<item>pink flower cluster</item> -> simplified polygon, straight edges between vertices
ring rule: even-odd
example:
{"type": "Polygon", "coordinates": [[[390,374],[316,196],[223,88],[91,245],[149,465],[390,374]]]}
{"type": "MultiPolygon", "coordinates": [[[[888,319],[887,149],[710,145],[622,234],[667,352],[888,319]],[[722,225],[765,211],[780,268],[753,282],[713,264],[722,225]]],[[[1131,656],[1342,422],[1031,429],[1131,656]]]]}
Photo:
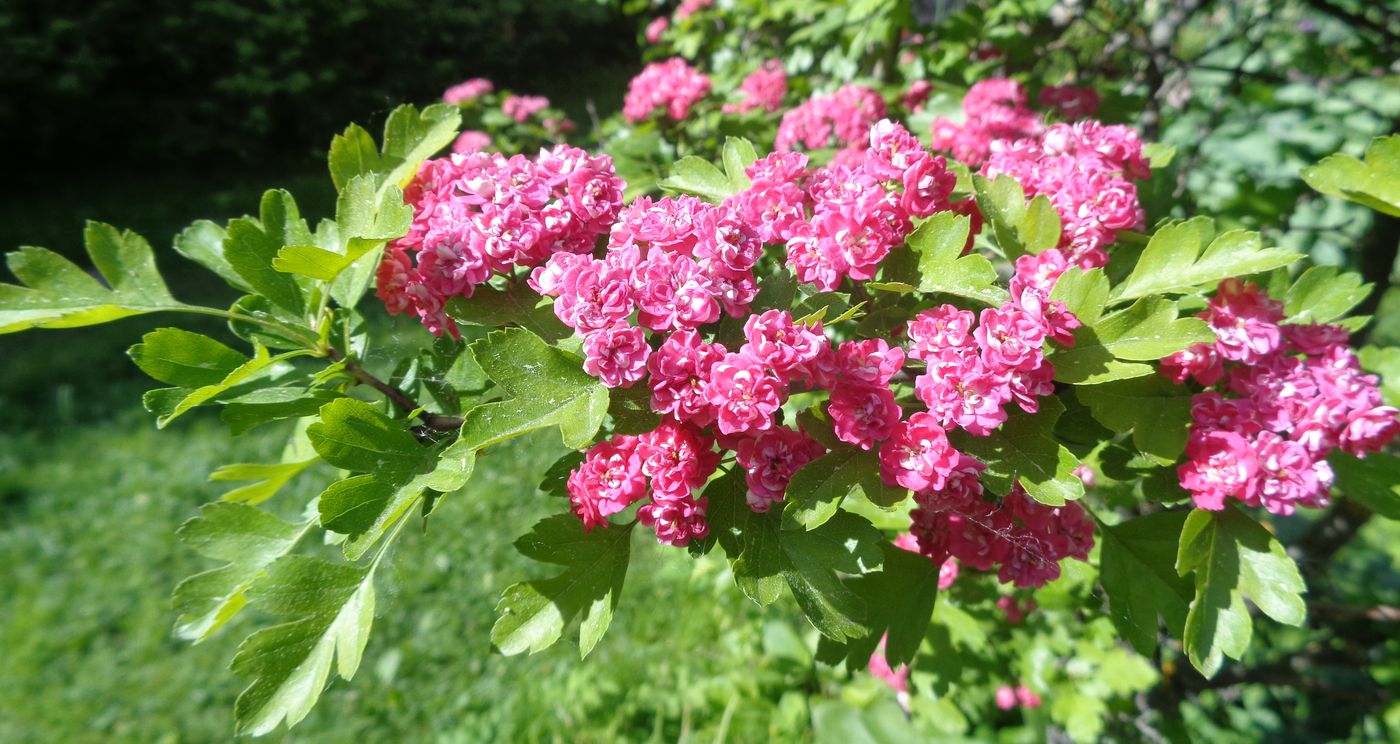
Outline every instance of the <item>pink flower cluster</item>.
{"type": "Polygon", "coordinates": [[[951,557],[963,565],[985,571],[997,570],[999,580],[1022,588],[1039,587],[1061,575],[1059,561],[1070,557],[1086,560],[1094,543],[1093,522],[1076,502],[1051,508],[1034,500],[1017,484],[1000,503],[985,500],[978,475],[985,466],[963,454],[943,488],[915,493],[916,507],[911,514],[911,532],[922,552],[941,565],[951,557]]]}
{"type": "Polygon", "coordinates": [[[1364,374],[1347,344],[1348,332],[1339,326],[1283,323],[1283,306],[1250,283],[1229,279],[1222,281],[1203,316],[1217,336],[1216,343],[1198,345],[1162,360],[1161,373],[1179,384],[1190,378],[1208,387],[1223,382],[1219,390],[1206,390],[1193,398],[1191,435],[1186,450],[1188,461],[1178,468],[1180,482],[1201,509],[1220,510],[1228,497],[1286,516],[1299,507],[1324,507],[1334,478],[1326,458],[1335,448],[1359,456],[1381,449],[1400,433],[1397,408],[1383,405],[1375,376],[1364,374]]]}
{"type": "Polygon", "coordinates": [[[944,117],[937,117],[932,124],[932,146],[934,150],[950,152],[956,159],[974,168],[981,166],[991,154],[995,141],[1013,141],[1038,135],[1044,128],[1042,116],[1026,107],[1026,92],[1018,82],[1005,79],[989,79],[973,84],[964,98],[962,106],[966,120],[960,125],[944,117]]]}
{"type": "Polygon", "coordinates": [[[705,538],[709,530],[705,517],[707,498],[693,494],[711,475],[720,461],[711,438],[689,425],[666,420],[656,429],[640,436],[618,435],[591,448],[580,466],[570,473],[567,484],[573,509],[588,530],[607,524],[607,517],[643,499],[648,501],[638,509],[638,520],[656,532],[659,542],[684,547],[692,540],[705,538]]]}
{"type": "Polygon", "coordinates": [[[680,21],[685,19],[699,11],[706,8],[712,7],[714,0],[683,0],[673,15],[676,21],[680,21]]]}
{"type": "Polygon", "coordinates": [[[1024,685],[1019,685],[1014,688],[1008,685],[1001,685],[995,693],[995,703],[998,708],[1005,711],[1018,707],[1029,709],[1038,708],[1042,703],[1041,697],[1024,685]]]}
{"type": "Polygon", "coordinates": [[[454,142],[451,149],[453,153],[463,155],[484,150],[491,146],[492,140],[488,133],[476,130],[467,130],[462,132],[454,142]]]}
{"type": "Polygon", "coordinates": [[[507,96],[502,102],[502,110],[505,115],[521,123],[528,121],[531,117],[549,107],[549,100],[542,96],[522,96],[513,94],[507,96]]]}
{"type": "Polygon", "coordinates": [[[657,108],[673,121],[682,121],[687,117],[692,106],[706,96],[711,91],[711,81],[706,75],[692,67],[678,56],[663,61],[649,64],[635,77],[630,81],[623,108],[623,115],[629,122],[638,123],[646,121],[657,108]]]}
{"type": "Polygon", "coordinates": [[[780,60],[770,59],[756,70],[745,77],[739,86],[739,93],[744,97],[739,102],[724,105],[723,110],[728,113],[743,113],[754,110],[762,110],[768,112],[775,112],[781,108],[783,99],[787,91],[787,75],[780,60]]]}
{"type": "Polygon", "coordinates": [[[474,78],[447,89],[441,98],[444,102],[450,104],[458,104],[475,99],[494,90],[494,86],[491,81],[483,78],[474,78]]]}
{"type": "Polygon", "coordinates": [[[876,649],[872,654],[868,663],[868,671],[875,677],[883,681],[898,694],[906,694],[908,690],[910,670],[906,664],[900,664],[897,669],[891,668],[885,654],[885,648],[887,640],[887,635],[880,640],[876,649]]]}
{"type": "Polygon", "coordinates": [[[1147,179],[1151,174],[1135,129],[1119,125],[1106,126],[1092,119],[1069,124],[1053,124],[1037,136],[1010,142],[997,142],[982,171],[989,178],[1005,173],[1019,180],[1028,198],[1043,194],[1050,200],[1062,222],[1060,246],[1068,252],[1071,262],[1087,269],[1107,264],[1106,246],[1115,241],[1119,230],[1142,229],[1146,221],[1133,180],[1147,179]]]}
{"type": "Polygon", "coordinates": [[[644,32],[644,36],[648,43],[653,44],[657,44],[670,25],[669,20],[666,16],[658,16],[648,23],[644,32]]]}
{"type": "Polygon", "coordinates": [[[742,214],[759,225],[759,232],[766,242],[786,242],[787,261],[799,280],[830,292],[846,278],[865,280],[873,278],[881,261],[913,231],[913,220],[947,209],[956,181],[942,157],[931,156],[903,126],[883,119],[866,131],[867,149],[848,151],[847,164],[836,162],[809,174],[804,155],[778,152],[754,163],[748,170],[752,187],[733,198],[742,214]]]}
{"type": "Polygon", "coordinates": [[[1047,86],[1039,92],[1038,99],[1041,105],[1054,110],[1066,120],[1075,120],[1091,116],[1096,112],[1101,102],[1099,94],[1091,88],[1064,85],[1066,86],[1047,86]]]}
{"type": "Polygon", "coordinates": [[[775,141],[775,150],[790,151],[800,147],[810,151],[832,146],[841,147],[865,143],[872,124],[886,115],[885,102],[875,90],[855,84],[847,84],[830,95],[816,96],[799,106],[786,112],[781,119],[775,141]]]}
{"type": "Polygon", "coordinates": [[[909,356],[925,363],[925,371],[915,379],[915,393],[928,408],[931,419],[944,429],[960,428],[975,436],[985,436],[1007,419],[1006,404],[1013,402],[1029,414],[1039,411],[1038,397],[1053,393],[1054,368],[1043,353],[1046,341],[1073,346],[1073,330],[1081,324],[1062,302],[1047,299],[1066,264],[1061,254],[1053,248],[1034,256],[1024,256],[1016,262],[1016,273],[1011,282],[1012,300],[1000,307],[983,309],[979,315],[946,304],[919,313],[908,325],[909,356]]]}
{"type": "Polygon", "coordinates": [[[414,220],[407,234],[388,245],[377,273],[377,293],[392,315],[412,311],[433,334],[458,332],[443,310],[448,298],[471,296],[475,287],[518,266],[535,266],[551,256],[591,252],[597,239],[611,227],[621,207],[624,182],[616,176],[611,159],[565,145],[542,151],[535,159],[477,152],[426,161],[404,193],[406,202],[414,207],[414,220]]]}

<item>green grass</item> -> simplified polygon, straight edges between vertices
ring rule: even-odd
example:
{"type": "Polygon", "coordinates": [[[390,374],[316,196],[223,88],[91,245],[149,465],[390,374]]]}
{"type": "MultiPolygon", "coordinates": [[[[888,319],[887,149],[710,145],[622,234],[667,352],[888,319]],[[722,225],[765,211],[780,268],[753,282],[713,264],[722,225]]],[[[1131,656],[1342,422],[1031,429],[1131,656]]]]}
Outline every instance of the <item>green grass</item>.
{"type": "MultiPolygon", "coordinates": [[[[466,489],[449,497],[426,527],[406,531],[381,582],[381,606],[364,664],[354,682],[335,681],[306,722],[272,741],[713,741],[722,727],[727,741],[792,740],[807,726],[805,702],[783,693],[815,685],[811,665],[764,653],[764,613],[734,590],[721,560],[692,561],[679,551],[660,548],[639,531],[621,609],[608,636],[587,660],[579,662],[576,645],[566,641],[536,656],[505,658],[490,651],[488,638],[498,592],[514,581],[549,569],[517,555],[509,543],[536,520],[565,507],[533,486],[561,449],[554,434],[529,437],[494,451],[466,489]]],[[[0,563],[0,707],[0,741],[206,742],[226,740],[232,733],[232,704],[243,682],[225,668],[240,638],[269,618],[241,617],[207,642],[191,647],[172,638],[168,594],[178,579],[211,566],[173,539],[174,529],[220,491],[205,475],[219,463],[274,454],[275,438],[230,440],[210,415],[157,434],[148,416],[136,411],[57,437],[38,434],[0,435],[0,563]]],[[[313,479],[277,497],[283,509],[297,508],[316,491],[313,479]]],[[[791,634],[785,621],[768,629],[770,647],[791,634]]]]}

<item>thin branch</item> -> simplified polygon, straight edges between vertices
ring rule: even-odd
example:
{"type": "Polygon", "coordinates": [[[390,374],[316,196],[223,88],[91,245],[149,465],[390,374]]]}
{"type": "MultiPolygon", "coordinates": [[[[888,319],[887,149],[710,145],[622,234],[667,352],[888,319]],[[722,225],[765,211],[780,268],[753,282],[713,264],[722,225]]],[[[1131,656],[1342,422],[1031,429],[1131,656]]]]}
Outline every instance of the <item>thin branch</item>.
{"type": "MultiPolygon", "coordinates": [[[[401,410],[405,413],[419,411],[421,407],[402,390],[376,377],[357,363],[348,359],[343,353],[336,349],[329,348],[326,355],[332,362],[341,362],[348,373],[361,382],[369,385],[383,394],[401,410]]],[[[463,418],[424,412],[417,415],[417,420],[430,429],[438,431],[450,431],[460,428],[463,422],[463,418]]]]}

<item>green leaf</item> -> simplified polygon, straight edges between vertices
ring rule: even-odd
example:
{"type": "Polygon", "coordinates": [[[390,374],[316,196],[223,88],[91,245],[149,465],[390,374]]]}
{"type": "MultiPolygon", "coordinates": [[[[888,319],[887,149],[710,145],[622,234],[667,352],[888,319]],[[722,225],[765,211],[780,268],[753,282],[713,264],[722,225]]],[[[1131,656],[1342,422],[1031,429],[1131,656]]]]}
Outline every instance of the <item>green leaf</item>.
{"type": "Polygon", "coordinates": [[[164,428],[179,416],[236,388],[247,394],[248,388],[263,385],[275,385],[278,380],[271,375],[286,368],[281,364],[291,359],[312,354],[306,350],[291,351],[272,357],[262,345],[256,345],[254,357],[250,359],[209,338],[175,329],[163,329],[146,335],[144,342],[132,347],[129,353],[147,373],[165,382],[180,381],[181,387],[150,390],[143,399],[148,409],[157,415],[157,428],[164,428]],[[220,378],[213,376],[228,362],[235,358],[243,361],[220,378]],[[216,380],[201,385],[200,380],[216,380]],[[236,357],[227,357],[230,352],[236,357]]]}
{"type": "Polygon", "coordinates": [[[317,501],[321,524],[324,528],[347,535],[343,548],[346,558],[356,561],[416,505],[426,489],[435,487],[443,477],[437,470],[456,466],[454,460],[441,461],[437,453],[419,444],[403,424],[380,413],[369,404],[350,398],[341,398],[323,406],[320,413],[321,420],[308,426],[307,436],[322,459],[334,466],[363,473],[331,484],[317,501]]]}
{"type": "Polygon", "coordinates": [[[222,227],[208,220],[201,220],[192,224],[175,237],[173,246],[176,252],[188,259],[200,264],[214,272],[226,281],[231,286],[243,292],[252,292],[253,290],[232,267],[224,256],[223,249],[226,233],[222,227]]]}
{"type": "Polygon", "coordinates": [[[306,300],[302,288],[294,277],[274,269],[273,261],[284,246],[307,245],[313,242],[312,236],[291,194],[282,190],[269,190],[262,197],[259,220],[244,216],[229,222],[223,251],[225,258],[239,276],[259,294],[293,317],[299,318],[306,313],[306,300]]]}
{"type": "Polygon", "coordinates": [[[840,511],[817,529],[806,531],[780,531],[778,542],[787,565],[783,574],[798,604],[808,619],[821,634],[838,641],[867,636],[869,631],[865,624],[867,613],[866,602],[838,577],[837,572],[860,575],[881,569],[885,557],[880,547],[884,536],[866,520],[850,512],[840,511]]]}
{"type": "Polygon", "coordinates": [[[1020,233],[1026,213],[1026,202],[1023,189],[1013,177],[1002,174],[993,180],[977,175],[973,176],[977,206],[991,227],[997,243],[1008,259],[1012,261],[1029,252],[1025,242],[1020,233]]]}
{"type": "Polygon", "coordinates": [[[302,461],[281,463],[257,464],[250,463],[225,465],[215,470],[208,478],[212,481],[254,481],[253,483],[230,490],[220,497],[222,501],[243,503],[252,506],[262,503],[274,495],[293,478],[319,459],[311,458],[302,461]]]}
{"type": "Polygon", "coordinates": [[[407,429],[404,423],[387,417],[370,404],[353,398],[340,398],[324,405],[320,410],[320,420],[310,425],[306,433],[317,453],[332,466],[358,472],[402,474],[424,472],[430,454],[407,429]]]}
{"type": "Polygon", "coordinates": [[[47,249],[26,247],[7,255],[7,265],[21,285],[0,284],[0,334],[35,328],[69,328],[104,323],[126,317],[160,311],[181,310],[189,307],[173,298],[156,268],[150,247],[143,238],[129,231],[122,232],[104,223],[88,222],[84,233],[86,250],[107,286],[67,259],[47,249]]]}
{"type": "Polygon", "coordinates": [[[1178,575],[1174,568],[1178,542],[1187,513],[1183,511],[1150,513],[1115,526],[1100,525],[1100,580],[1108,597],[1110,617],[1118,630],[1140,654],[1150,657],[1157,648],[1159,616],[1174,637],[1181,637],[1192,593],[1190,582],[1178,575]]]}
{"type": "Polygon", "coordinates": [[[563,573],[551,578],[515,584],[506,590],[497,606],[498,618],[491,631],[491,643],[503,654],[536,653],[548,647],[560,638],[566,625],[576,616],[581,616],[579,643],[581,655],[586,657],[606,632],[620,598],[630,559],[630,539],[632,524],[585,531],[579,519],[571,514],[561,514],[541,520],[530,532],[516,541],[516,548],[529,558],[566,567],[563,573]]]}
{"type": "Polygon", "coordinates": [[[729,196],[736,192],[728,175],[713,164],[697,156],[686,156],[678,161],[672,166],[669,177],[660,181],[658,185],[667,190],[693,194],[715,203],[719,203],[729,196]]]}
{"type": "Polygon", "coordinates": [[[1073,312],[1083,325],[1092,326],[1096,324],[1102,315],[1109,295],[1110,284],[1102,269],[1093,269],[1086,272],[1078,267],[1070,267],[1057,279],[1049,299],[1063,302],[1069,311],[1073,312]]]}
{"type": "Polygon", "coordinates": [[[1175,146],[1157,142],[1143,143],[1142,156],[1149,162],[1151,169],[1156,170],[1165,168],[1172,162],[1178,150],[1175,146]]]}
{"type": "Polygon", "coordinates": [[[855,661],[863,667],[881,637],[885,637],[885,656],[892,668],[913,661],[928,628],[934,608],[938,588],[939,566],[926,556],[898,548],[886,541],[880,544],[884,555],[883,570],[859,577],[851,582],[853,588],[864,600],[868,608],[868,633],[862,641],[871,648],[855,661]]]}
{"type": "Polygon", "coordinates": [[[967,298],[992,306],[999,305],[1010,299],[1008,292],[997,285],[998,278],[994,268],[986,258],[976,253],[963,254],[970,225],[969,217],[942,211],[919,225],[907,240],[909,248],[918,254],[919,287],[920,291],[945,293],[967,298]]]}
{"type": "Polygon", "coordinates": [[[1140,451],[1174,462],[1184,451],[1191,423],[1191,407],[1193,394],[1190,388],[1172,383],[1157,374],[1143,377],[1075,387],[1076,397],[1092,410],[1094,418],[1118,434],[1132,430],[1135,445],[1140,451]]]}
{"type": "Polygon", "coordinates": [[[784,561],[777,545],[777,534],[781,527],[781,517],[774,512],[756,513],[746,504],[747,487],[742,473],[737,469],[709,483],[704,492],[708,502],[707,518],[713,535],[732,563],[735,583],[745,595],[758,604],[765,606],[774,603],[782,594],[784,561]]]}
{"type": "Polygon", "coordinates": [[[724,166],[730,195],[748,189],[751,183],[745,172],[746,168],[759,158],[751,142],[744,138],[726,137],[722,152],[722,161],[724,166]]]}
{"type": "Polygon", "coordinates": [[[916,729],[905,711],[891,699],[879,700],[866,709],[838,700],[819,698],[813,701],[811,716],[815,744],[899,744],[926,739],[920,729],[916,729]]]}
{"type": "Polygon", "coordinates": [[[1305,271],[1289,289],[1285,301],[1286,323],[1296,324],[1307,323],[1328,323],[1340,318],[1367,298],[1373,288],[1373,284],[1364,284],[1361,275],[1352,272],[1340,273],[1338,268],[1330,266],[1314,266],[1305,271]]]}
{"type": "Polygon", "coordinates": [[[472,344],[470,350],[477,363],[509,399],[477,405],[465,412],[460,442],[474,451],[539,428],[558,426],[565,446],[576,450],[590,443],[606,416],[609,400],[608,389],[595,378],[583,371],[581,361],[575,356],[547,344],[538,336],[522,328],[509,328],[491,332],[488,337],[472,344]]]}
{"type": "Polygon", "coordinates": [[[1140,299],[1129,307],[1104,316],[1091,326],[1085,325],[1075,331],[1075,345],[1055,349],[1051,355],[1056,381],[1080,384],[1093,384],[1154,374],[1154,367],[1140,362],[1155,361],[1196,344],[1214,341],[1214,334],[1203,320],[1194,317],[1178,318],[1178,308],[1175,302],[1158,297],[1140,299]]]}
{"type": "Polygon", "coordinates": [[[331,390],[290,387],[267,387],[225,399],[221,417],[234,435],[242,434],[262,424],[293,418],[315,416],[323,405],[342,396],[331,390]]]}
{"type": "Polygon", "coordinates": [[[456,322],[492,328],[498,328],[515,325],[521,326],[547,341],[556,341],[572,335],[572,330],[559,321],[554,313],[552,303],[542,302],[540,297],[523,281],[503,290],[482,286],[477,288],[470,298],[452,298],[446,305],[446,313],[456,322]]]}
{"type": "Polygon", "coordinates": [[[420,111],[408,103],[401,105],[391,112],[385,124],[381,160],[375,171],[386,173],[381,191],[390,187],[404,188],[410,182],[422,163],[443,149],[455,139],[461,123],[461,112],[457,106],[439,103],[427,106],[420,111]]]}
{"type": "Polygon", "coordinates": [[[843,443],[825,455],[805,464],[793,475],[786,492],[785,518],[793,520],[804,529],[815,529],[836,514],[842,501],[850,494],[863,493],[874,503],[887,508],[909,496],[907,489],[892,488],[884,484],[879,475],[878,454],[874,451],[867,451],[843,443]]]}
{"type": "Polygon", "coordinates": [[[1006,422],[987,436],[977,438],[962,431],[956,432],[950,437],[957,448],[985,462],[987,468],[982,475],[982,483],[998,497],[1009,493],[1014,483],[1019,482],[1029,495],[1037,501],[1054,507],[1084,496],[1083,483],[1072,471],[1080,465],[1079,460],[1053,437],[1056,420],[1065,412],[1065,406],[1058,398],[1046,397],[1040,400],[1040,410],[1035,414],[1028,414],[1018,409],[1011,412],[1006,422]]]}
{"type": "Polygon", "coordinates": [[[372,626],[375,604],[373,578],[378,562],[363,568],[301,556],[286,556],[267,566],[266,575],[248,590],[249,603],[262,610],[298,619],[256,631],[240,645],[231,669],[253,681],[239,696],[234,707],[238,733],[256,736],[271,732],[284,719],[289,727],[303,719],[317,701],[328,680],[333,661],[340,677],[350,680],[358,668],[372,626]]]}
{"type": "Polygon", "coordinates": [[[1400,347],[1365,346],[1358,350],[1357,355],[1364,370],[1380,376],[1380,390],[1387,405],[1400,406],[1400,347]]]}
{"type": "Polygon", "coordinates": [[[381,156],[372,136],[369,132],[357,124],[351,123],[343,133],[335,136],[332,141],[329,151],[328,165],[333,182],[337,190],[342,190],[353,178],[378,171],[387,170],[383,165],[381,156]]]}
{"type": "Polygon", "coordinates": [[[272,263],[278,271],[302,275],[317,280],[329,282],[336,280],[342,272],[366,255],[383,247],[385,243],[406,233],[413,220],[413,208],[404,203],[401,189],[390,185],[382,195],[377,193],[375,175],[355,176],[344,188],[337,199],[335,242],[334,251],[315,245],[288,245],[280,249],[272,263]]]}
{"type": "Polygon", "coordinates": [[[1049,200],[1045,195],[1037,195],[1030,202],[1021,221],[1019,231],[1027,253],[1036,254],[1059,245],[1061,237],[1061,224],[1058,214],[1049,200]]]}
{"type": "Polygon", "coordinates": [[[1257,232],[1233,230],[1214,237],[1214,225],[1208,217],[1198,217],[1182,222],[1172,223],[1158,230],[1151,238],[1132,272],[1112,293],[1112,302],[1117,303],[1170,292],[1183,293],[1202,287],[1211,289],[1223,279],[1261,272],[1289,265],[1302,256],[1282,248],[1264,248],[1257,232]]]}
{"type": "Polygon", "coordinates": [[[246,356],[222,343],[206,336],[176,328],[163,328],[146,334],[141,342],[129,348],[128,354],[140,369],[155,380],[169,385],[195,387],[217,384],[248,360],[246,356]]]}
{"type": "Polygon", "coordinates": [[[1400,217],[1400,135],[1374,138],[1365,154],[1365,161],[1340,153],[1328,156],[1318,163],[1302,170],[1302,178],[1314,189],[1325,194],[1342,197],[1389,215],[1400,217]]]}
{"type": "Polygon", "coordinates": [[[1239,659],[1247,648],[1252,630],[1251,621],[1243,599],[1247,596],[1266,615],[1281,623],[1297,626],[1305,619],[1306,608],[1301,596],[1305,587],[1296,565],[1278,541],[1260,524],[1233,505],[1219,512],[1193,510],[1184,523],[1176,563],[1178,575],[1194,572],[1196,591],[1185,622],[1183,639],[1189,660],[1205,677],[1213,676],[1223,662],[1223,656],[1239,659]]]}
{"type": "Polygon", "coordinates": [[[246,604],[245,592],[262,573],[265,567],[288,552],[299,540],[308,525],[292,525],[258,509],[235,503],[217,502],[203,506],[200,515],[186,522],[178,531],[181,541],[203,556],[226,562],[224,566],[197,574],[182,581],[175,589],[173,603],[179,615],[175,629],[177,637],[196,642],[202,641],[221,627],[246,604]]]}
{"type": "Polygon", "coordinates": [[[1337,488],[1345,496],[1369,508],[1388,519],[1400,520],[1400,458],[1384,453],[1370,453],[1363,459],[1336,450],[1329,459],[1336,477],[1337,488]]]}

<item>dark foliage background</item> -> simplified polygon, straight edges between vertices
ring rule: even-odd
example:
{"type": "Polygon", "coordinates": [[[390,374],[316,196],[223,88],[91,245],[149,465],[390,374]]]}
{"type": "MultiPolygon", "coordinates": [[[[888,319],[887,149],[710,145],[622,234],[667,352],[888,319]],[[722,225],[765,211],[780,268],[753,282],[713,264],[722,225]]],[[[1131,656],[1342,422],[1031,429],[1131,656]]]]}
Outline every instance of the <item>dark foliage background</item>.
{"type": "Polygon", "coordinates": [[[567,92],[570,78],[600,67],[636,66],[635,26],[611,5],[583,0],[6,0],[0,8],[0,143],[43,171],[138,165],[143,168],[249,166],[277,158],[311,159],[348,121],[370,122],[401,101],[430,101],[449,85],[470,76],[485,76],[502,86],[546,94],[567,92]]]}

